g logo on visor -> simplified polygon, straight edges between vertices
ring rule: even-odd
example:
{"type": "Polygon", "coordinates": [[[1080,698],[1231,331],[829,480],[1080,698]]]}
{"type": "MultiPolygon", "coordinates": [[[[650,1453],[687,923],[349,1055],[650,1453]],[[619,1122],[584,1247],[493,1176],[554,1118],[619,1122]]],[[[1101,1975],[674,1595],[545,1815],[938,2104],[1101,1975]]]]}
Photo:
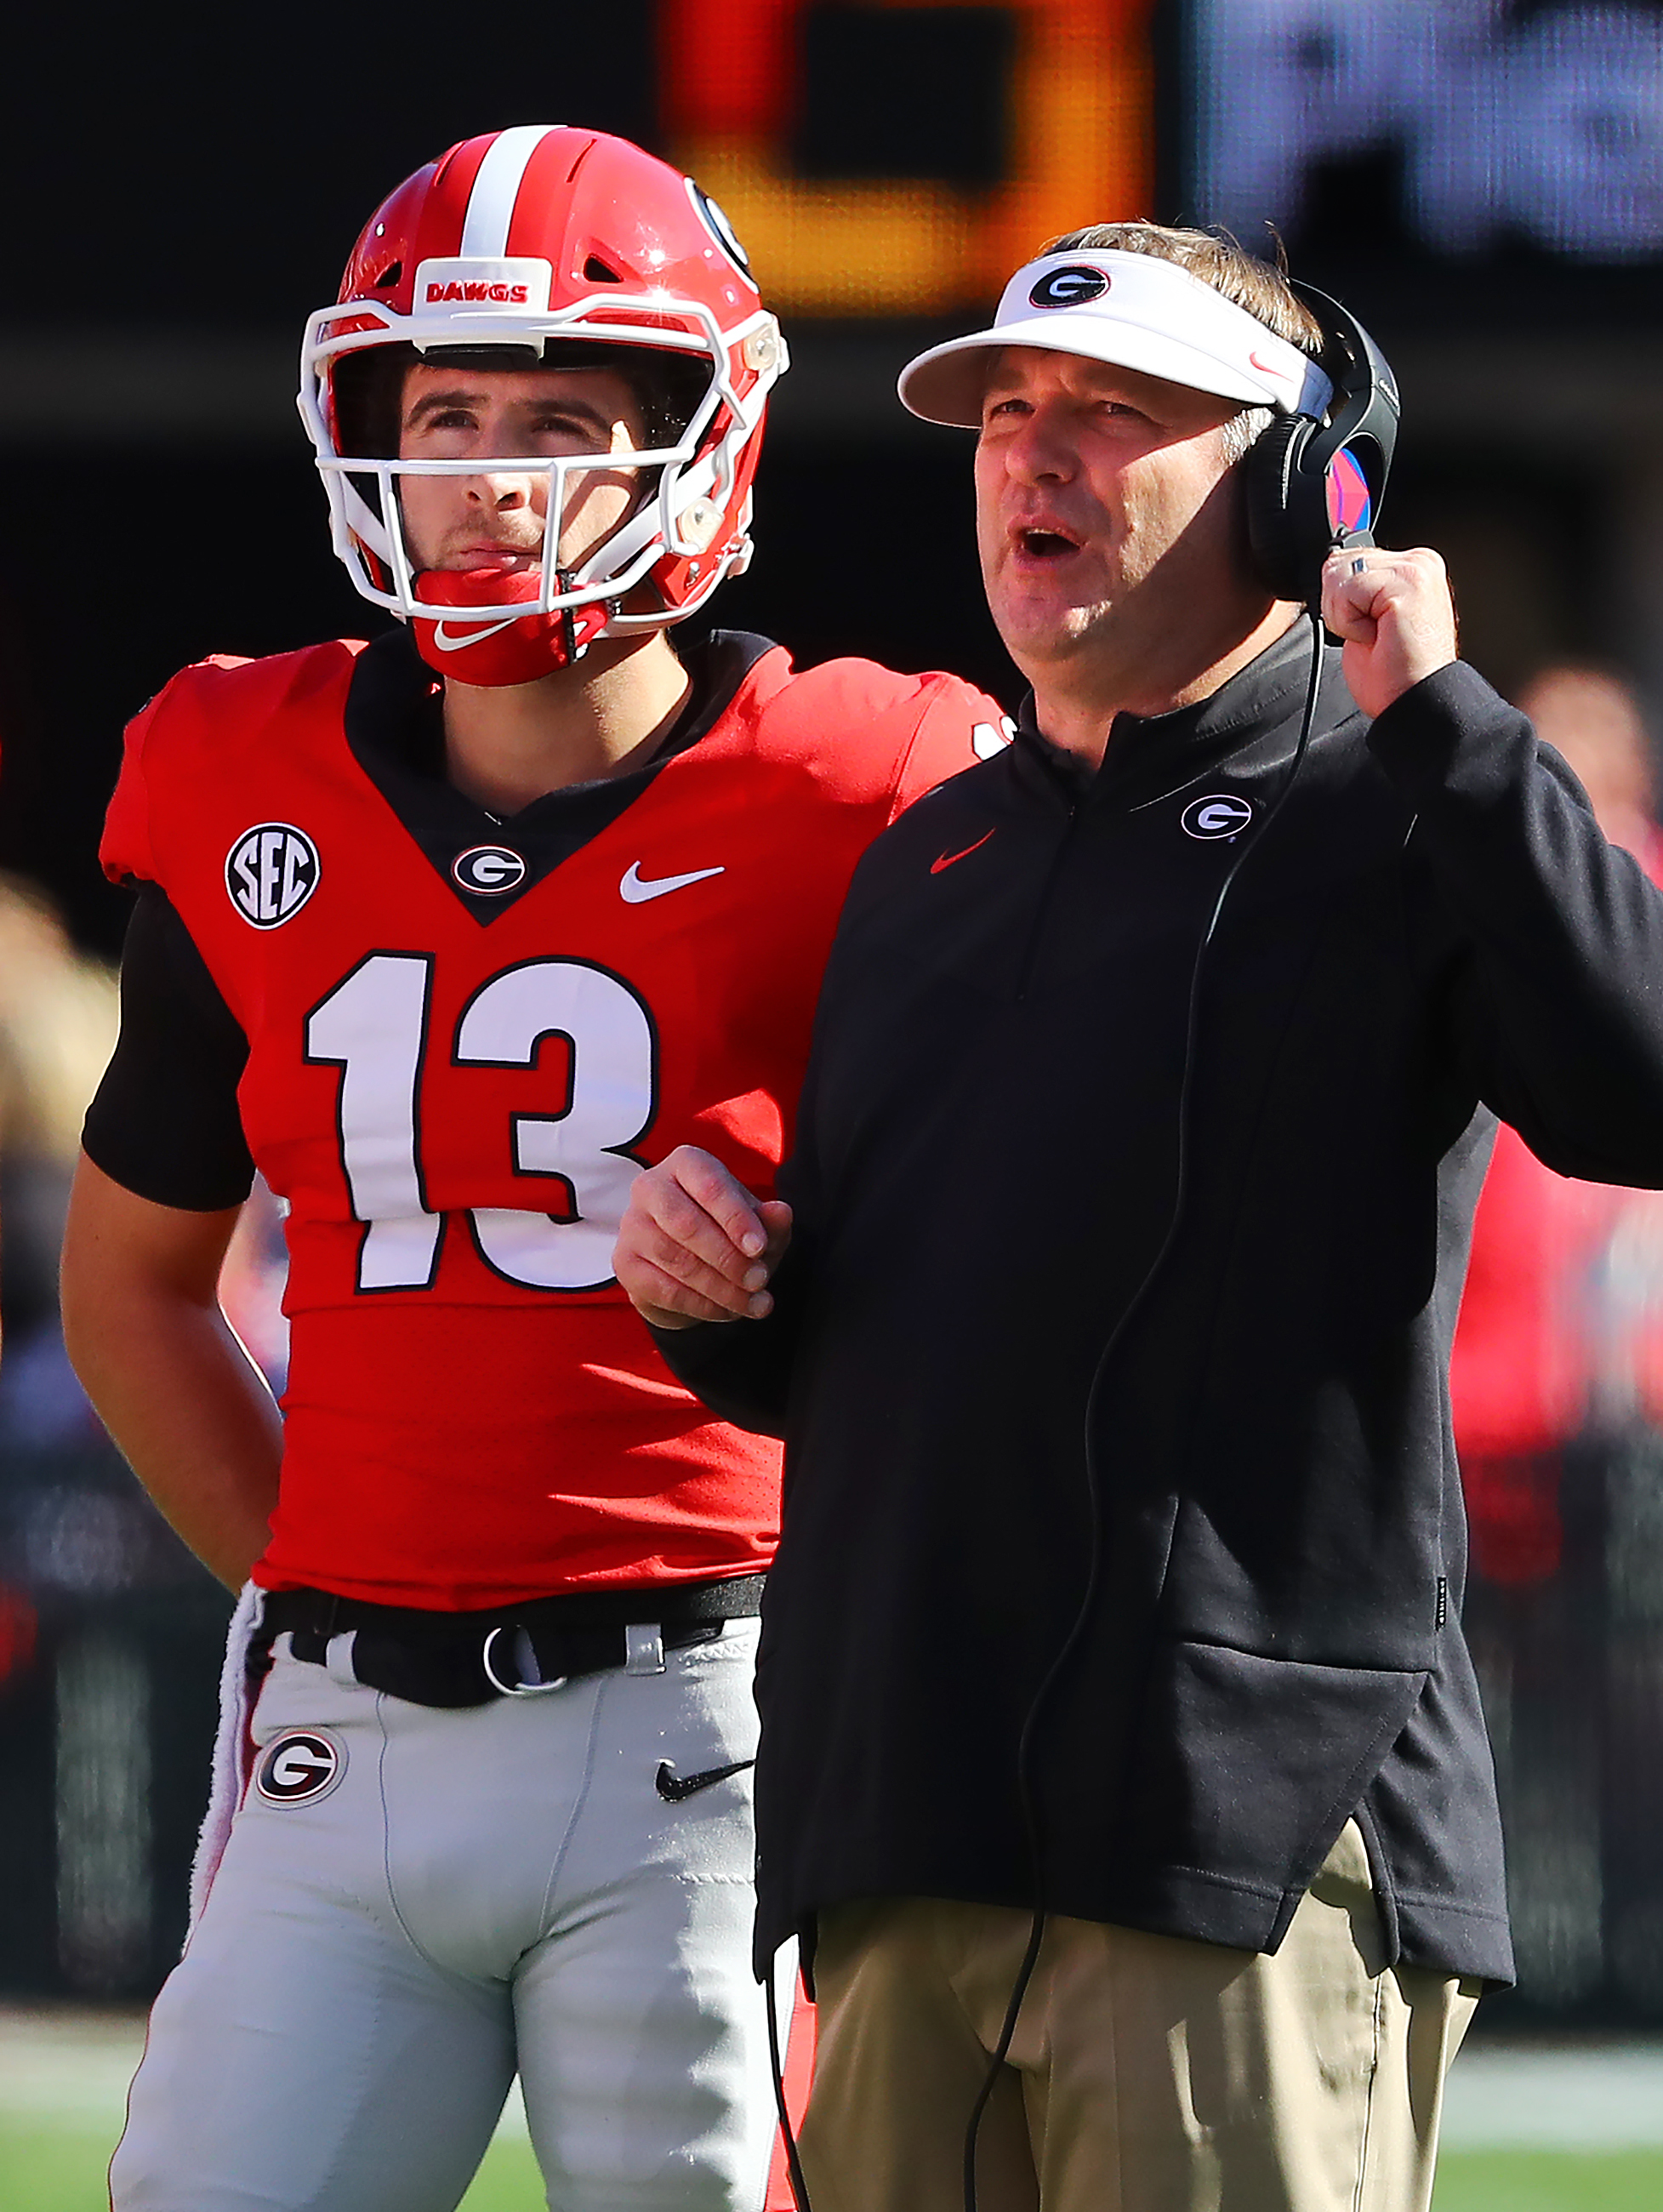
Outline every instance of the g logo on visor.
{"type": "Polygon", "coordinates": [[[1105,295],[1110,289],[1110,276],[1101,270],[1086,264],[1071,264],[1053,270],[1035,283],[1029,294],[1030,304],[1040,308],[1058,309],[1077,306],[1105,295]]]}

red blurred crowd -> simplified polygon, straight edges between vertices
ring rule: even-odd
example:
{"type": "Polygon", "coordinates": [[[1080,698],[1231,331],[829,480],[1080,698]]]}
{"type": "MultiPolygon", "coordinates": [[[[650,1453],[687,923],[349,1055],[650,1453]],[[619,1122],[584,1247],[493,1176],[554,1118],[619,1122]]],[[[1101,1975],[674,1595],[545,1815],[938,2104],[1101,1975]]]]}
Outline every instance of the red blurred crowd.
{"type": "MultiPolygon", "coordinates": [[[[1472,1258],[1451,1368],[1455,1431],[1470,1516],[1472,1568],[1486,1581],[1515,1589],[1547,1580],[1563,1563],[1561,1486],[1565,1446],[1592,1431],[1663,1425],[1663,1208],[1656,1194],[1569,1181],[1541,1165],[1509,1127],[1502,1127],[1476,1220],[1472,1258]]],[[[1648,735],[1632,691],[1611,675],[1568,665],[1545,672],[1518,702],[1581,780],[1605,834],[1663,882],[1663,836],[1653,817],[1654,781],[1648,735]]]]}

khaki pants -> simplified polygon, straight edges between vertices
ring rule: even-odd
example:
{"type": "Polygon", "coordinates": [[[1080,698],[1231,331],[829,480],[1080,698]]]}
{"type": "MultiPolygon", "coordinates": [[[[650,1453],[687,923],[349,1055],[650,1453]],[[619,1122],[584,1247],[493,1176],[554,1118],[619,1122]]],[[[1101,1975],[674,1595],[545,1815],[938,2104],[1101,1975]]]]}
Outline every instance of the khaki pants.
{"type": "MultiPolygon", "coordinates": [[[[981,2125],[978,2167],[979,2212],[1423,2212],[1429,2203],[1444,2074],[1471,2018],[1478,1988],[1423,1969],[1381,1969],[1379,1928],[1360,1832],[1348,1824],[1273,1957],[1065,1917],[1050,1921],[1003,2073],[981,2125]]],[[[1031,1923],[1025,1911],[906,1898],[845,1905],[823,1915],[816,1961],[820,2040],[801,2153],[815,2212],[962,2212],[965,2124],[996,2042],[1031,1923]]]]}

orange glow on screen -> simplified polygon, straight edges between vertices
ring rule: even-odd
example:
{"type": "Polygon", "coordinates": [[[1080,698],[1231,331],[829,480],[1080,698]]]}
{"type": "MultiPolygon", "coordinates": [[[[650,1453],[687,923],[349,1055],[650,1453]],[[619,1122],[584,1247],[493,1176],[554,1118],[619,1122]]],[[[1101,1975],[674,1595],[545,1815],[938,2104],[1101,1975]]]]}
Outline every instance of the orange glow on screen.
{"type": "MultiPolygon", "coordinates": [[[[804,0],[663,0],[659,19],[663,107],[671,155],[720,202],[745,246],[767,297],[785,309],[831,314],[932,314],[991,296],[1047,236],[1088,223],[1147,215],[1152,205],[1152,72],[1149,34],[1154,0],[998,0],[1014,21],[1011,176],[985,193],[915,179],[840,181],[796,178],[788,169],[790,132],[800,95],[798,32],[804,0]]],[[[993,0],[867,0],[871,6],[992,4],[993,0]]]]}

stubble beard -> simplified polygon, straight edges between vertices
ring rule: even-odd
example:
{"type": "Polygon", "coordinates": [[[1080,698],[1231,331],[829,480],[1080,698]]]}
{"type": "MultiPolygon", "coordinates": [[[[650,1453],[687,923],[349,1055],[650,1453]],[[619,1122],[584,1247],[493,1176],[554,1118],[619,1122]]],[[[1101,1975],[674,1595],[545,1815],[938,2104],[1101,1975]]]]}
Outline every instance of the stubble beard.
{"type": "Polygon", "coordinates": [[[1109,598],[1069,607],[1041,620],[1030,617],[1002,621],[995,610],[995,624],[1007,649],[1023,672],[1072,663],[1084,652],[1100,650],[1114,635],[1118,599],[1109,598]]]}

